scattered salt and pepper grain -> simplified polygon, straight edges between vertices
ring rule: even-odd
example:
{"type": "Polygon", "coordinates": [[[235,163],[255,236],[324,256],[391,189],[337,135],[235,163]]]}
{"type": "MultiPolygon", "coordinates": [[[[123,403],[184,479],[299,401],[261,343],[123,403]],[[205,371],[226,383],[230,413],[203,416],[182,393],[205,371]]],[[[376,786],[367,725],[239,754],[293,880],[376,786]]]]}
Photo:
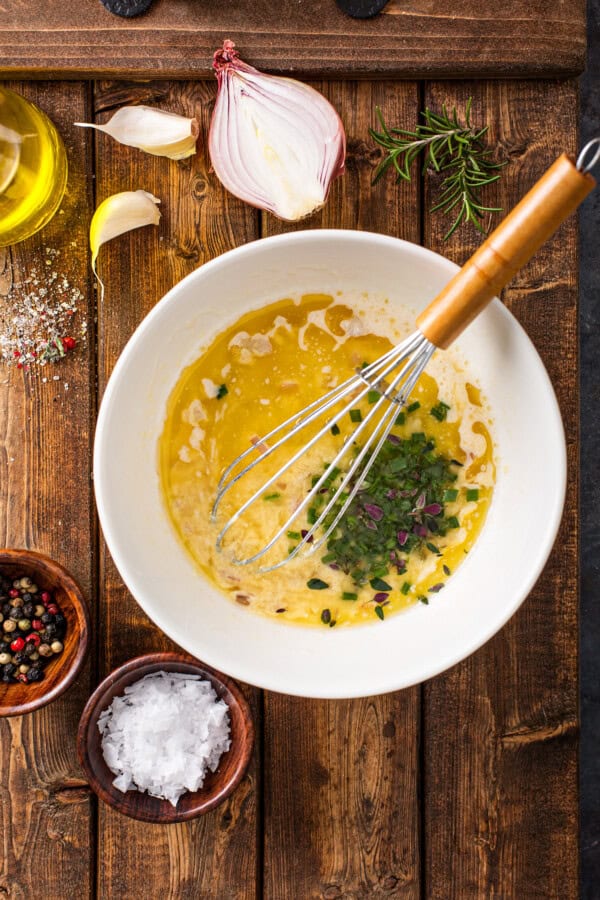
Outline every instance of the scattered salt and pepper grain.
{"type": "Polygon", "coordinates": [[[57,362],[86,338],[87,328],[86,321],[77,322],[78,305],[85,299],[80,289],[71,285],[66,275],[58,271],[60,251],[50,248],[45,248],[44,268],[32,268],[23,281],[12,286],[0,312],[0,359],[3,363],[27,370],[31,366],[57,362]]]}
{"type": "Polygon", "coordinates": [[[107,765],[116,776],[112,784],[121,791],[138,790],[168,801],[174,806],[185,791],[195,791],[202,787],[208,770],[215,772],[222,754],[230,749],[228,704],[218,698],[211,684],[198,676],[161,671],[147,676],[125,688],[123,696],[115,697],[109,707],[99,715],[98,727],[102,735],[102,751],[107,765]]]}

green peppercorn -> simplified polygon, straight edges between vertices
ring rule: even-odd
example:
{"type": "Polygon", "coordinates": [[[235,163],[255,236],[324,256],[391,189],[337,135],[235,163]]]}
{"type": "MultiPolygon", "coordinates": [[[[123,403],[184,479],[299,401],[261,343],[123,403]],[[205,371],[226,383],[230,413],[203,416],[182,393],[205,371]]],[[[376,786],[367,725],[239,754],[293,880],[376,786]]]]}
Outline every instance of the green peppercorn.
{"type": "Polygon", "coordinates": [[[25,674],[30,671],[30,666],[24,663],[19,666],[19,671],[21,674],[25,674]]]}
{"type": "MultiPolygon", "coordinates": [[[[34,651],[30,653],[28,653],[29,660],[33,662],[38,661],[40,658],[38,651],[34,649],[34,651]]],[[[28,646],[32,646],[34,645],[30,645],[28,646]]]]}
{"type": "Polygon", "coordinates": [[[18,620],[17,625],[18,623],[18,628],[22,631],[31,631],[31,622],[28,618],[23,618],[18,620]]]}

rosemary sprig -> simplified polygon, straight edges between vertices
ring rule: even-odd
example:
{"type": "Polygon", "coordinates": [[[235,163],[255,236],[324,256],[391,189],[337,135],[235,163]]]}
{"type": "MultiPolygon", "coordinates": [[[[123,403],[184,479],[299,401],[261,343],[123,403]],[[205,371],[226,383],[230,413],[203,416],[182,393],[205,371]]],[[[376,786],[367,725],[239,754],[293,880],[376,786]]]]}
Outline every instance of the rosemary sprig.
{"type": "Polygon", "coordinates": [[[432,207],[432,212],[441,210],[445,215],[458,208],[457,217],[444,238],[448,239],[463,222],[471,222],[482,234],[487,232],[482,223],[486,213],[500,212],[502,208],[484,206],[480,198],[481,189],[499,179],[498,170],[507,163],[496,163],[491,160],[491,150],[482,142],[490,126],[477,129],[472,126],[470,119],[472,98],[468,99],[463,123],[459,120],[456,108],[449,114],[444,104],[441,114],[434,113],[428,108],[421,114],[425,122],[417,125],[414,131],[401,128],[388,128],[379,107],[375,110],[381,126],[381,132],[370,128],[370,134],[374,141],[385,150],[386,154],[376,168],[373,183],[377,182],[391,166],[396,170],[398,183],[402,180],[411,181],[411,166],[420,153],[424,153],[423,174],[431,167],[444,175],[439,202],[432,207]]]}

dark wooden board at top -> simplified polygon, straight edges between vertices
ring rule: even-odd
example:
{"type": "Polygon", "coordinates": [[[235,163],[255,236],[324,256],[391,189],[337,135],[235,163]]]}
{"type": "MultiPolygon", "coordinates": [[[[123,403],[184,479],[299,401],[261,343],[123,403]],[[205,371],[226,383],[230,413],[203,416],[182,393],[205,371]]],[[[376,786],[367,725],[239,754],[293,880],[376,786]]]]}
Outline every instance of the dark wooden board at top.
{"type": "Polygon", "coordinates": [[[585,66],[585,0],[509,0],[487,3],[476,0],[391,0],[380,15],[368,20],[355,20],[341,12],[334,0],[156,0],[147,14],[131,20],[113,16],[96,0],[68,4],[61,0],[32,4],[31,0],[8,0],[0,10],[0,77],[101,77],[210,78],[212,55],[226,37],[235,41],[249,63],[271,71],[332,76],[466,77],[577,75],[585,66]]]}

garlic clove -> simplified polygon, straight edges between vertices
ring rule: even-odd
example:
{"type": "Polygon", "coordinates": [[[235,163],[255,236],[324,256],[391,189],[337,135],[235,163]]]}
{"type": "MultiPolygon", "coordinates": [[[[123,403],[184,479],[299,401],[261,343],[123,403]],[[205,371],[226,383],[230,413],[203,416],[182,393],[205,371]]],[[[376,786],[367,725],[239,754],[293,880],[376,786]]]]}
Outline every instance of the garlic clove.
{"type": "Polygon", "coordinates": [[[90,227],[90,246],[92,254],[92,269],[101,286],[103,295],[104,287],[96,269],[96,263],[100,247],[105,243],[131,230],[148,225],[158,225],[160,218],[160,212],[156,206],[161,201],[150,193],[142,190],[117,193],[104,200],[96,210],[92,219],[90,227]]]}
{"type": "Polygon", "coordinates": [[[196,144],[199,133],[199,125],[196,118],[188,118],[166,111],[144,106],[128,106],[120,109],[113,115],[109,122],[102,125],[90,123],[73,123],[80,127],[89,127],[107,134],[124,145],[131,146],[153,155],[163,156],[176,160],[187,158],[196,152],[196,144]]]}

